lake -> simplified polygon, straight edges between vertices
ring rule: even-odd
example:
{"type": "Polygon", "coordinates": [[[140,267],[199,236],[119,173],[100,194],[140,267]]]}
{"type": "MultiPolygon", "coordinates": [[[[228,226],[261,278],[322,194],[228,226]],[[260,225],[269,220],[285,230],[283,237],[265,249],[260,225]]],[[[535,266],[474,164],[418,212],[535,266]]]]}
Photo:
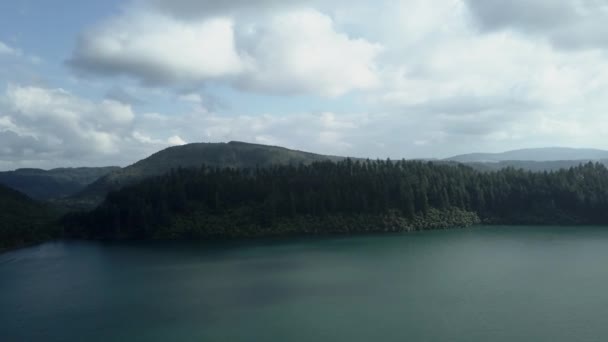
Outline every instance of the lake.
{"type": "Polygon", "coordinates": [[[5,341],[379,341],[552,341],[605,341],[608,336],[608,227],[477,227],[469,229],[425,232],[394,235],[370,235],[350,237],[297,238],[214,243],[165,242],[111,243],[60,241],[0,254],[0,340],[5,341]]]}

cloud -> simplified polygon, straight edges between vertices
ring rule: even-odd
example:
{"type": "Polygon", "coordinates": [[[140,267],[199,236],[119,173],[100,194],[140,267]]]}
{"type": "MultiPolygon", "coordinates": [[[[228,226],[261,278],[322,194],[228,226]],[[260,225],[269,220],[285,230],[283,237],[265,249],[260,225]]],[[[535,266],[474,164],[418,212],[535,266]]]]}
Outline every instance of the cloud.
{"type": "Polygon", "coordinates": [[[170,146],[183,145],[187,144],[187,142],[183,140],[180,136],[176,135],[170,137],[164,141],[160,139],[156,139],[138,131],[133,131],[132,136],[137,142],[144,144],[149,144],[159,146],[166,145],[170,146]]]}
{"type": "Polygon", "coordinates": [[[329,96],[338,96],[355,89],[371,89],[379,83],[376,73],[375,59],[382,49],[381,45],[371,43],[363,39],[353,39],[345,34],[336,32],[330,17],[315,10],[297,10],[273,15],[267,20],[251,23],[244,23],[237,27],[236,40],[240,53],[251,66],[249,72],[238,78],[237,86],[248,90],[283,94],[298,93],[308,93],[329,96]]]}
{"type": "Polygon", "coordinates": [[[97,27],[85,33],[79,40],[74,54],[68,63],[79,70],[101,74],[134,76],[149,85],[184,84],[198,83],[221,77],[229,77],[240,72],[244,66],[235,51],[231,20],[217,19],[193,23],[184,23],[159,14],[146,13],[126,15],[108,20],[97,27]]]}
{"type": "Polygon", "coordinates": [[[47,88],[36,86],[24,86],[10,85],[0,97],[0,139],[2,147],[0,151],[0,160],[3,165],[26,166],[33,162],[40,166],[54,167],[64,165],[103,165],[132,162],[134,158],[142,157],[162,147],[181,143],[177,136],[172,136],[151,146],[142,143],[141,139],[136,139],[135,114],[130,105],[108,99],[95,102],[81,98],[61,88],[47,88]]]}
{"type": "Polygon", "coordinates": [[[347,114],[338,116],[334,113],[327,112],[319,113],[288,113],[281,115],[237,115],[229,116],[210,112],[206,113],[191,111],[176,115],[148,114],[142,117],[138,126],[142,131],[151,132],[156,132],[162,129],[166,132],[173,132],[177,135],[169,139],[172,144],[182,144],[186,142],[224,142],[234,140],[276,145],[326,153],[341,154],[351,154],[357,152],[350,149],[351,145],[346,140],[352,138],[367,120],[366,114],[347,114]]]}
{"type": "Polygon", "coordinates": [[[233,15],[244,12],[252,11],[259,13],[264,10],[282,8],[288,8],[296,6],[305,1],[299,0],[292,0],[288,1],[280,0],[234,0],[228,1],[206,0],[148,0],[146,1],[140,1],[140,5],[149,5],[163,12],[168,13],[180,18],[196,18],[218,16],[233,15]]]}
{"type": "Polygon", "coordinates": [[[0,42],[0,56],[3,55],[16,56],[20,56],[23,54],[21,50],[14,48],[1,41],[0,42]]]}
{"type": "Polygon", "coordinates": [[[183,140],[180,136],[176,135],[169,138],[168,138],[167,142],[171,145],[183,145],[187,144],[187,142],[183,140]]]}
{"type": "Polygon", "coordinates": [[[133,119],[134,115],[129,106],[110,100],[105,100],[99,103],[94,103],[75,97],[63,89],[49,89],[38,87],[31,87],[10,86],[5,95],[5,100],[8,104],[9,118],[20,131],[25,135],[47,143],[52,148],[66,155],[76,155],[80,153],[109,153],[116,152],[118,148],[117,144],[120,139],[117,133],[125,130],[133,119]]]}
{"type": "Polygon", "coordinates": [[[466,0],[481,27],[487,30],[497,30],[512,26],[516,26],[526,30],[535,31],[551,30],[562,24],[569,24],[577,17],[576,10],[578,1],[566,0],[562,1],[544,0],[531,1],[519,0],[504,1],[498,0],[466,0]]]}
{"type": "Polygon", "coordinates": [[[45,143],[31,136],[22,136],[10,130],[5,131],[0,131],[0,140],[2,144],[0,148],[0,153],[4,158],[15,159],[27,158],[32,155],[47,155],[52,152],[45,143]]]}
{"type": "Polygon", "coordinates": [[[476,22],[483,31],[494,31],[508,29],[516,30],[525,34],[530,34],[545,38],[558,48],[569,49],[608,48],[608,29],[605,24],[608,19],[608,5],[605,1],[583,0],[565,0],[561,1],[543,0],[534,1],[518,0],[511,1],[491,0],[467,0],[467,3],[476,22]]]}
{"type": "Polygon", "coordinates": [[[201,113],[212,112],[218,112],[227,111],[231,107],[224,99],[217,96],[213,94],[206,92],[201,93],[195,92],[191,92],[187,93],[177,93],[176,100],[181,104],[186,104],[188,108],[190,108],[201,113]]]}
{"type": "Polygon", "coordinates": [[[313,94],[327,96],[338,96],[356,89],[368,89],[377,85],[375,59],[381,50],[381,46],[362,39],[354,39],[343,33],[336,32],[331,17],[312,9],[292,9],[264,14],[254,17],[206,17],[195,20],[183,20],[157,11],[137,8],[103,22],[82,34],[68,63],[78,71],[106,75],[125,75],[136,79],[147,85],[161,86],[196,87],[209,82],[214,82],[231,85],[248,91],[275,94],[313,94]]]}

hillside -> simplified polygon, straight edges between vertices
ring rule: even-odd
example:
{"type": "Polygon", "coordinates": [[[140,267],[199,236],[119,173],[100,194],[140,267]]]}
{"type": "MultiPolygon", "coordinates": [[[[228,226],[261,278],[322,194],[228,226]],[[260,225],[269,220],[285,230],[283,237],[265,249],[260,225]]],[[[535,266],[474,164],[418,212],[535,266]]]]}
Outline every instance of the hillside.
{"type": "Polygon", "coordinates": [[[120,169],[117,167],[85,167],[81,168],[61,168],[49,170],[35,169],[19,169],[14,171],[0,172],[0,184],[16,190],[25,194],[32,198],[40,200],[45,200],[62,198],[73,195],[81,191],[88,185],[111,172],[120,169]]]}
{"type": "Polygon", "coordinates": [[[464,181],[463,175],[474,179],[477,172],[461,165],[438,165],[422,162],[353,161],[349,159],[341,162],[318,162],[300,167],[281,166],[256,169],[223,169],[213,168],[181,169],[128,186],[107,196],[104,202],[91,212],[70,214],[65,220],[70,235],[77,237],[108,238],[151,238],[162,239],[219,238],[313,234],[328,234],[374,232],[392,232],[467,226],[479,221],[478,217],[462,205],[465,194],[460,189],[466,185],[454,181],[464,181]],[[452,206],[447,196],[446,186],[454,197],[452,206]]]}
{"type": "Polygon", "coordinates": [[[23,194],[4,186],[0,185],[0,252],[4,249],[11,248],[55,237],[59,235],[59,229],[53,225],[53,221],[57,218],[58,214],[47,205],[34,201],[23,194]]]}
{"type": "Polygon", "coordinates": [[[551,161],[593,161],[597,160],[608,159],[608,151],[595,149],[562,148],[558,147],[550,147],[546,148],[538,148],[514,150],[500,153],[475,153],[459,155],[444,159],[446,160],[467,163],[475,162],[480,163],[510,161],[534,161],[538,162],[551,161]]]}
{"type": "Polygon", "coordinates": [[[463,165],[450,165],[413,161],[346,161],[336,163],[323,162],[297,168],[284,166],[255,170],[204,168],[179,170],[126,187],[109,195],[101,206],[88,213],[73,214],[67,221],[70,234],[81,237],[155,239],[225,238],[306,234],[326,234],[374,232],[394,232],[467,226],[481,221],[491,224],[607,224],[608,186],[608,170],[604,165],[590,163],[566,170],[549,173],[535,173],[511,169],[488,173],[481,173],[463,165]]]}
{"type": "Polygon", "coordinates": [[[344,159],[343,157],[329,156],[293,150],[281,147],[231,141],[227,143],[195,143],[167,148],[129,166],[112,172],[93,183],[71,199],[74,202],[86,207],[100,202],[108,192],[113,191],[147,178],[164,174],[172,169],[181,168],[197,168],[203,165],[211,167],[247,168],[266,167],[274,165],[288,165],[309,164],[316,161],[324,161],[329,160],[336,161],[344,159]]]}

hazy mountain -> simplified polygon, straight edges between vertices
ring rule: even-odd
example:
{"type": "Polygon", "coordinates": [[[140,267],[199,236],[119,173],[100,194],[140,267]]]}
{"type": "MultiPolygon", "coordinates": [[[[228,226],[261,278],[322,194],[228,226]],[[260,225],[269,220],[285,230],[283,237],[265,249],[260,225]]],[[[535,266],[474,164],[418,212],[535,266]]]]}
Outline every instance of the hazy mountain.
{"type": "Polygon", "coordinates": [[[582,161],[608,159],[608,151],[596,149],[562,148],[555,147],[543,148],[523,149],[510,151],[499,153],[475,153],[459,155],[444,159],[447,160],[468,163],[475,162],[480,163],[510,161],[534,161],[538,162],[553,161],[582,161]]]}
{"type": "Polygon", "coordinates": [[[588,162],[598,162],[608,166],[608,159],[604,159],[600,160],[569,160],[547,161],[519,161],[515,160],[495,162],[470,162],[462,163],[480,171],[497,171],[509,167],[517,169],[521,169],[534,172],[555,171],[562,169],[568,169],[572,167],[575,167],[588,162]]]}
{"type": "Polygon", "coordinates": [[[88,185],[111,172],[121,168],[115,167],[103,167],[93,168],[84,167],[82,168],[61,168],[49,170],[35,169],[19,169],[14,171],[0,172],[0,183],[8,187],[19,191],[35,199],[45,200],[61,198],[73,195],[81,191],[88,185]]]}
{"type": "Polygon", "coordinates": [[[36,201],[17,191],[4,186],[0,185],[0,250],[54,237],[60,231],[51,224],[58,214],[47,205],[36,201]]]}
{"type": "Polygon", "coordinates": [[[189,168],[202,166],[244,168],[266,167],[274,165],[288,165],[309,164],[316,161],[331,160],[335,161],[344,159],[344,157],[328,156],[288,149],[280,147],[232,141],[228,143],[195,143],[167,148],[129,166],[112,172],[101,178],[87,187],[80,193],[70,199],[83,205],[97,203],[103,199],[108,192],[119,189],[126,185],[149,177],[161,175],[175,168],[189,168]]]}

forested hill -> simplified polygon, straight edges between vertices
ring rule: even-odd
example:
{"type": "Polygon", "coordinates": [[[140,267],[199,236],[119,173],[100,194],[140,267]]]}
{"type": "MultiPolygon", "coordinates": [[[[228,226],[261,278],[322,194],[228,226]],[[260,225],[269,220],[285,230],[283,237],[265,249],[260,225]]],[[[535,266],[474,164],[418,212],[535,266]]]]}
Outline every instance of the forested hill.
{"type": "Polygon", "coordinates": [[[73,215],[66,219],[71,234],[78,236],[117,238],[189,238],[265,236],[272,235],[402,231],[471,225],[482,220],[489,223],[532,224],[608,224],[608,171],[603,165],[589,163],[582,166],[550,173],[534,173],[511,169],[482,173],[462,165],[443,165],[430,162],[400,161],[356,161],[347,160],[336,163],[320,162],[305,166],[277,166],[264,169],[221,169],[210,167],[176,170],[110,194],[102,205],[90,213],[73,215]]]}
{"type": "Polygon", "coordinates": [[[161,175],[175,168],[188,168],[193,167],[197,168],[204,164],[211,167],[249,168],[262,167],[268,167],[272,165],[288,165],[309,164],[316,161],[336,161],[344,159],[343,157],[329,156],[293,150],[281,147],[246,143],[233,141],[228,143],[195,143],[167,148],[129,166],[111,173],[92,184],[74,198],[77,200],[94,203],[100,202],[108,192],[119,189],[126,185],[134,183],[149,177],[161,175]]]}
{"type": "Polygon", "coordinates": [[[0,184],[21,192],[35,199],[42,200],[57,199],[73,195],[81,191],[87,186],[106,174],[119,169],[118,167],[84,167],[80,168],[59,168],[50,170],[34,169],[20,169],[13,171],[0,172],[0,184]]]}
{"type": "Polygon", "coordinates": [[[53,223],[59,216],[50,207],[44,204],[34,201],[23,194],[4,186],[0,185],[0,251],[5,249],[39,241],[43,241],[53,237],[59,236],[60,229],[53,223]]]}

